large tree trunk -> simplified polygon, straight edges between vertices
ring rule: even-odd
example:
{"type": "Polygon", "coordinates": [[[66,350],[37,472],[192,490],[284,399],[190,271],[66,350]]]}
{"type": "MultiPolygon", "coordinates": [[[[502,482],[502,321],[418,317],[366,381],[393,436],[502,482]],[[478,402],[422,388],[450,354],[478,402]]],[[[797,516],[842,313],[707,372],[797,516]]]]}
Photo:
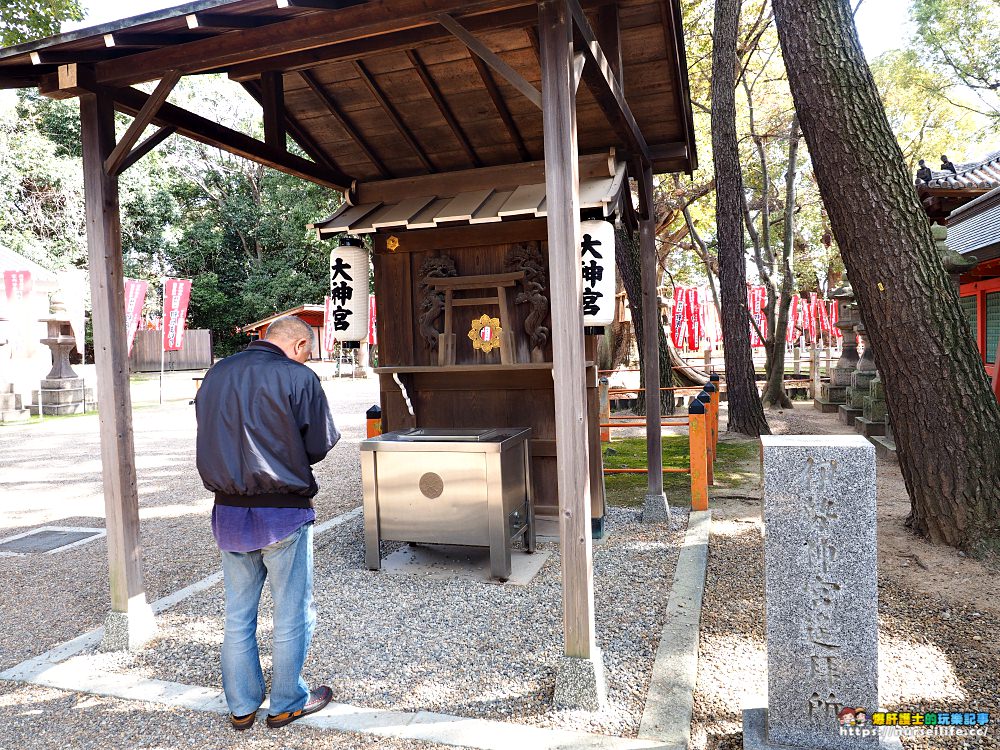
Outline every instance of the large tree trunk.
{"type": "Polygon", "coordinates": [[[800,137],[798,117],[794,114],[789,130],[788,166],[786,173],[784,219],[782,253],[782,280],[776,318],[770,334],[769,344],[772,348],[771,365],[762,399],[764,407],[793,408],[784,386],[785,352],[789,312],[794,285],[793,266],[794,241],[795,185],[799,141],[800,137]]]}
{"type": "Polygon", "coordinates": [[[739,27],[740,0],[719,0],[716,4],[712,76],[712,134],[717,200],[716,210],[722,314],[721,319],[724,346],[726,379],[729,407],[728,430],[755,436],[769,433],[756,385],[754,368],[751,355],[742,208],[743,202],[743,185],[737,138],[735,96],[737,58],[736,45],[739,27]]]}
{"type": "Polygon", "coordinates": [[[859,44],[848,0],[774,0],[773,6],[791,88],[822,195],[883,378],[902,471],[912,503],[911,526],[931,540],[978,551],[1000,543],[1000,408],[960,309],[957,294],[933,245],[928,218],[920,205],[859,44]]]}
{"type": "MultiPolygon", "coordinates": [[[[616,260],[630,306],[633,328],[639,352],[640,387],[645,389],[643,336],[644,322],[641,291],[640,245],[638,233],[630,231],[623,223],[616,226],[616,260]]],[[[672,377],[674,362],[671,361],[667,338],[660,323],[659,354],[661,388],[673,385],[672,377]]],[[[672,391],[660,391],[660,414],[674,414],[674,401],[672,391]]],[[[637,414],[647,414],[645,393],[639,392],[635,410],[637,414]]]]}

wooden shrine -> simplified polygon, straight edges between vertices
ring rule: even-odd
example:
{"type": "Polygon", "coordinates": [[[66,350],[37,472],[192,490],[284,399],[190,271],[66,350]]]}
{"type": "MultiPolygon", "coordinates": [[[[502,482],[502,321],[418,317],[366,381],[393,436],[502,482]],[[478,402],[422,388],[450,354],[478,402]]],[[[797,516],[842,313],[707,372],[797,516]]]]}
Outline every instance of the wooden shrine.
{"type": "MultiPolygon", "coordinates": [[[[194,0],[183,6],[0,50],[0,88],[32,87],[54,98],[79,97],[96,359],[102,397],[101,430],[111,587],[110,646],[138,646],[149,636],[152,617],[142,580],[136,474],[126,353],[118,176],[170,136],[184,136],[344,193],[346,210],[317,226],[321,234],[371,234],[379,305],[382,391],[388,429],[418,423],[533,426],[539,506],[558,515],[561,533],[566,681],[558,680],[556,700],[588,709],[601,700],[603,671],[595,637],[591,523],[603,511],[596,429],[596,375],[582,326],[586,297],[581,280],[581,210],[600,207],[640,230],[644,317],[658,319],[653,175],[697,168],[679,0],[194,0]],[[251,137],[167,101],[182,76],[223,73],[261,104],[264,140],[251,137]],[[501,350],[470,348],[465,326],[483,314],[502,322],[501,350]],[[415,416],[403,411],[396,378],[410,391],[415,416]],[[134,118],[124,135],[116,134],[115,111],[134,118]],[[634,179],[639,203],[633,205],[628,179],[634,179]],[[135,85],[157,80],[150,94],[135,85]]],[[[659,423],[647,425],[648,506],[664,508],[659,423]]],[[[645,382],[659,383],[658,331],[645,326],[645,382]]]]}

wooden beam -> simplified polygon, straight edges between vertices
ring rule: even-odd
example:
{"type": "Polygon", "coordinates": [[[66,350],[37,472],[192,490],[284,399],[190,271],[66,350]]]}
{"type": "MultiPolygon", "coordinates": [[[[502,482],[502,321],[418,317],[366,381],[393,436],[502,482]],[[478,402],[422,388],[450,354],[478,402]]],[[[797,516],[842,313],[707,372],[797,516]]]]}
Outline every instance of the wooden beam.
{"type": "Polygon", "coordinates": [[[276,8],[296,8],[326,10],[338,10],[367,2],[364,0],[276,0],[276,8]]]}
{"type": "Polygon", "coordinates": [[[695,149],[695,138],[684,33],[684,27],[679,0],[667,0],[661,3],[661,24],[664,30],[666,48],[673,64],[677,77],[677,85],[673,86],[677,109],[684,127],[684,141],[688,146],[684,157],[687,174],[691,176],[698,166],[697,155],[695,149]]]}
{"type": "Polygon", "coordinates": [[[624,90],[624,67],[621,49],[621,32],[619,10],[617,3],[600,6],[596,11],[594,29],[600,46],[608,61],[611,73],[618,82],[620,87],[624,90]]]}
{"type": "Polygon", "coordinates": [[[546,195],[560,198],[548,201],[548,244],[551,302],[556,435],[559,446],[557,467],[560,519],[565,646],[565,656],[591,660],[596,655],[588,444],[586,416],[587,412],[580,261],[580,229],[578,159],[575,97],[572,86],[572,26],[564,0],[539,0],[539,34],[542,69],[544,151],[546,159],[546,195]]]}
{"type": "Polygon", "coordinates": [[[159,128],[156,132],[133,149],[124,160],[116,173],[121,174],[154,149],[171,135],[176,132],[176,128],[169,126],[159,128]]]}
{"type": "Polygon", "coordinates": [[[573,80],[574,92],[578,91],[586,64],[586,56],[581,53],[577,53],[574,57],[573,66],[573,80]]]}
{"type": "Polygon", "coordinates": [[[264,74],[261,79],[262,104],[264,125],[265,143],[273,149],[279,152],[287,152],[286,110],[285,112],[283,74],[279,71],[271,71],[264,74]]]}
{"type": "MultiPolygon", "coordinates": [[[[660,382],[659,341],[662,330],[658,300],[658,267],[656,245],[656,216],[650,210],[640,223],[640,265],[643,326],[643,359],[644,381],[647,386],[647,393],[658,393],[657,389],[660,382]]],[[[661,430],[658,419],[647,420],[646,430],[647,450],[647,505],[663,497],[661,502],[666,506],[663,490],[661,430]]],[[[639,189],[645,192],[643,203],[652,207],[653,197],[653,178],[650,166],[646,165],[639,189]]],[[[659,395],[654,399],[647,399],[647,413],[660,414],[659,395]]]]}
{"type": "MultiPolygon", "coordinates": [[[[335,170],[339,169],[335,161],[322,150],[312,137],[286,109],[285,114],[286,126],[289,133],[302,149],[309,156],[318,164],[335,170]]],[[[248,81],[240,84],[254,100],[263,107],[263,94],[258,82],[248,81]]]]}
{"type": "Polygon", "coordinates": [[[147,609],[150,622],[153,616],[146,601],[141,566],[138,501],[125,319],[124,281],[118,187],[117,178],[107,174],[103,165],[115,146],[114,102],[105,94],[88,93],[80,98],[87,238],[94,334],[94,352],[98,381],[101,385],[100,436],[112,614],[126,615],[131,642],[132,627],[147,609]]]}
{"type": "Polygon", "coordinates": [[[104,167],[109,175],[117,175],[122,171],[122,166],[128,156],[139,139],[181,78],[181,74],[177,71],[170,71],[162,78],[106,161],[104,167]]]}
{"type": "Polygon", "coordinates": [[[514,144],[521,159],[525,161],[529,161],[533,158],[528,150],[506,103],[490,71],[484,62],[477,56],[470,52],[470,56],[504,125],[514,144]]]}
{"type": "Polygon", "coordinates": [[[436,16],[437,21],[468,48],[472,53],[483,61],[540,109],[542,105],[541,93],[519,73],[473,34],[448,14],[443,13],[436,16]]]}
{"type": "Polygon", "coordinates": [[[100,61],[112,61],[123,56],[118,52],[105,49],[96,50],[64,51],[45,51],[31,52],[29,55],[33,65],[59,65],[77,63],[90,63],[100,61]]]}
{"type": "Polygon", "coordinates": [[[374,165],[384,179],[392,177],[392,173],[377,156],[354,125],[322,86],[311,72],[299,71],[300,76],[347,134],[363,152],[368,160],[374,165]]]}
{"type": "MultiPolygon", "coordinates": [[[[391,52],[402,52],[439,41],[452,39],[451,34],[437,23],[350,41],[330,43],[306,50],[232,66],[228,72],[230,78],[239,81],[257,77],[266,70],[279,69],[289,72],[310,69],[322,64],[348,60],[363,59],[391,52]]],[[[488,14],[469,16],[462,19],[465,26],[471,31],[496,30],[520,27],[537,19],[537,14],[533,4],[488,14]]]]}
{"type": "MultiPolygon", "coordinates": [[[[179,134],[294,176],[344,192],[352,189],[354,179],[338,170],[313,163],[294,154],[276,153],[262,142],[169,103],[164,103],[152,121],[159,126],[174,126],[179,134]]],[[[150,96],[134,88],[114,88],[100,86],[94,82],[91,70],[74,65],[60,66],[55,85],[50,81],[40,89],[42,94],[55,97],[80,96],[89,93],[102,93],[110,96],[118,110],[133,115],[138,114],[150,96]]]]}
{"type": "Polygon", "coordinates": [[[400,114],[385,95],[362,61],[354,61],[354,69],[393,124],[406,141],[428,171],[433,173],[437,171],[422,147],[417,141],[408,126],[404,123],[400,114]]]}
{"type": "Polygon", "coordinates": [[[173,33],[169,34],[140,34],[124,32],[113,32],[104,35],[105,47],[114,49],[127,48],[135,49],[140,48],[153,49],[171,45],[184,44],[211,36],[203,34],[194,35],[173,33]]]}
{"type": "Polygon", "coordinates": [[[614,73],[611,65],[597,40],[583,9],[577,0],[567,0],[568,5],[582,42],[576,45],[587,57],[587,67],[583,73],[589,89],[614,130],[632,152],[642,160],[644,166],[650,163],[648,147],[625,98],[623,90],[614,73]]]}
{"type": "Polygon", "coordinates": [[[186,15],[186,22],[189,29],[235,30],[256,28],[277,21],[278,19],[263,16],[245,15],[228,15],[198,12],[186,15]]]}
{"type": "Polygon", "coordinates": [[[97,83],[119,86],[135,84],[159,77],[164,70],[177,69],[186,74],[219,70],[243,63],[304,51],[336,43],[363,39],[382,34],[436,23],[434,16],[438,13],[475,13],[502,10],[534,4],[524,0],[375,0],[332,13],[301,14],[288,20],[177,46],[131,55],[127,65],[98,64],[95,69],[97,83]]]}
{"type": "Polygon", "coordinates": [[[483,166],[482,162],[476,153],[470,141],[458,122],[439,88],[416,50],[407,50],[407,56],[427,90],[461,146],[475,167],[483,166]]]}

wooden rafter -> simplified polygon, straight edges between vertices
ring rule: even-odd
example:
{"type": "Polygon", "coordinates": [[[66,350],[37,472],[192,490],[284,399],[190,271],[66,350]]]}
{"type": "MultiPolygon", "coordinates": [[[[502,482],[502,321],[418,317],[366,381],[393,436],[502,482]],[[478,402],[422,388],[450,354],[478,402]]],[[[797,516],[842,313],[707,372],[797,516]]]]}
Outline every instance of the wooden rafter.
{"type": "Polygon", "coordinates": [[[355,70],[377,102],[406,141],[428,171],[433,172],[437,171],[423,148],[417,141],[412,132],[402,119],[401,115],[390,101],[362,61],[354,61],[355,70]]]}
{"type": "Polygon", "coordinates": [[[277,8],[304,8],[322,10],[338,10],[360,4],[368,0],[275,0],[277,8]]]}
{"type": "MultiPolygon", "coordinates": [[[[339,168],[334,160],[327,155],[319,146],[314,139],[286,109],[285,114],[285,124],[288,132],[306,154],[312,158],[314,162],[330,169],[338,170],[339,168]]],[[[254,100],[263,107],[264,98],[260,83],[248,81],[240,84],[254,100]]]]}
{"type": "Polygon", "coordinates": [[[182,76],[178,71],[169,71],[160,81],[153,92],[146,101],[127,130],[106,160],[104,167],[108,175],[117,175],[123,171],[122,167],[137,142],[143,133],[150,124],[182,76]]]}
{"type": "Polygon", "coordinates": [[[77,63],[85,63],[105,61],[112,61],[122,56],[119,51],[104,48],[99,50],[84,50],[71,52],[55,50],[45,50],[29,53],[32,64],[38,66],[45,65],[59,65],[77,63]]]}
{"type": "Polygon", "coordinates": [[[393,176],[391,172],[376,154],[362,136],[356,127],[322,86],[311,72],[299,71],[300,76],[326,108],[345,132],[363,152],[368,160],[373,164],[383,178],[389,178],[393,176]]]}
{"type": "Polygon", "coordinates": [[[475,65],[491,99],[521,159],[525,161],[530,161],[532,157],[526,146],[508,107],[488,67],[478,56],[470,53],[470,57],[475,65]]]}
{"type": "MultiPolygon", "coordinates": [[[[277,153],[263,142],[171,104],[165,102],[151,121],[161,127],[172,126],[180,134],[191,139],[226,151],[285,173],[345,192],[349,191],[355,182],[353,178],[334,168],[314,163],[291,153],[277,153]]],[[[101,93],[114,101],[117,110],[136,116],[151,97],[138,89],[106,87],[96,83],[90,70],[76,65],[65,65],[58,70],[57,89],[52,89],[48,83],[39,90],[45,95],[76,96],[91,93],[101,93]]]]}
{"type": "Polygon", "coordinates": [[[286,113],[284,99],[284,89],[283,74],[279,71],[271,71],[263,75],[261,79],[262,103],[265,138],[265,143],[272,148],[279,151],[287,151],[286,113]]]}
{"type": "Polygon", "coordinates": [[[170,45],[184,44],[211,36],[206,34],[192,35],[180,33],[166,34],[141,34],[126,32],[114,32],[103,35],[105,47],[115,49],[130,48],[134,50],[144,48],[149,49],[158,48],[170,45]]]}
{"type": "Polygon", "coordinates": [[[501,10],[535,4],[522,0],[398,0],[394,2],[366,3],[342,9],[335,13],[321,13],[302,15],[259,28],[248,29],[239,34],[225,34],[215,38],[141,53],[131,56],[127,65],[115,64],[94,66],[97,83],[120,86],[135,84],[158,77],[165,69],[177,69],[186,74],[218,70],[247,61],[248,56],[261,60],[308,50],[325,45],[361,39],[407,28],[435,24],[434,16],[440,12],[468,14],[501,10]]]}
{"type": "MultiPolygon", "coordinates": [[[[452,39],[451,33],[435,23],[349,41],[338,41],[305,50],[262,60],[255,60],[233,66],[228,70],[230,79],[239,81],[257,77],[264,71],[276,68],[289,72],[309,69],[322,64],[358,59],[364,59],[391,52],[401,52],[439,41],[452,39]]],[[[497,30],[521,27],[537,18],[534,6],[524,6],[488,14],[470,16],[462,19],[463,24],[471,31],[497,30]]]]}
{"type": "MultiPolygon", "coordinates": [[[[685,80],[684,73],[687,69],[687,64],[680,7],[675,0],[668,0],[661,4],[661,24],[664,28],[665,43],[668,55],[672,55],[675,68],[682,77],[674,87],[675,105],[683,126],[685,144],[693,144],[695,140],[693,130],[693,115],[689,87],[683,84],[685,80]]],[[[696,154],[685,149],[684,158],[687,162],[687,168],[689,176],[697,167],[696,154]]]]}
{"type": "Polygon", "coordinates": [[[416,50],[407,50],[407,56],[458,141],[474,166],[479,167],[483,165],[467,136],[461,127],[439,88],[416,50]]]}
{"type": "Polygon", "coordinates": [[[256,28],[271,23],[277,20],[268,17],[248,15],[228,15],[198,12],[186,15],[186,22],[189,29],[234,30],[256,28]]]}
{"type": "Polygon", "coordinates": [[[542,100],[541,93],[528,81],[472,33],[448,14],[443,13],[436,16],[436,20],[471,51],[474,55],[483,61],[540,109],[542,108],[542,100]]]}

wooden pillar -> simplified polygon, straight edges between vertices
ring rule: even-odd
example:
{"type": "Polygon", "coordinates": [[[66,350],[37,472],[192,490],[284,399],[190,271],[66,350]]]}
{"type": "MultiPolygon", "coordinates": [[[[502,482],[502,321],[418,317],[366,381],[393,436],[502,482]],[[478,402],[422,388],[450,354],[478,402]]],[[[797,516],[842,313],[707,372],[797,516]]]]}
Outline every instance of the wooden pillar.
{"type": "Polygon", "coordinates": [[[556,435],[558,445],[557,468],[560,515],[565,651],[557,676],[555,699],[558,705],[596,710],[606,703],[603,668],[595,637],[587,414],[585,374],[580,247],[579,175],[574,76],[573,30],[571,17],[565,0],[539,0],[539,36],[542,79],[544,148],[548,217],[547,221],[551,303],[556,435]]]}
{"type": "MultiPolygon", "coordinates": [[[[646,392],[646,425],[648,482],[642,517],[643,523],[656,523],[669,521],[669,508],[663,490],[661,428],[659,390],[660,384],[659,339],[661,326],[657,295],[658,281],[655,238],[656,230],[656,219],[651,209],[649,216],[640,222],[640,251],[643,318],[645,322],[643,333],[643,373],[646,392]]],[[[639,189],[646,192],[645,204],[649,206],[653,205],[651,168],[645,167],[639,189]]]]}
{"type": "Polygon", "coordinates": [[[111,603],[111,611],[105,625],[104,649],[111,650],[138,648],[153,635],[155,626],[151,609],[146,601],[141,569],[138,504],[125,321],[123,267],[118,187],[118,180],[105,172],[104,163],[115,147],[114,107],[110,98],[102,94],[84,94],[80,99],[81,115],[87,237],[93,316],[94,353],[99,391],[99,415],[103,481],[105,500],[111,603]]]}

